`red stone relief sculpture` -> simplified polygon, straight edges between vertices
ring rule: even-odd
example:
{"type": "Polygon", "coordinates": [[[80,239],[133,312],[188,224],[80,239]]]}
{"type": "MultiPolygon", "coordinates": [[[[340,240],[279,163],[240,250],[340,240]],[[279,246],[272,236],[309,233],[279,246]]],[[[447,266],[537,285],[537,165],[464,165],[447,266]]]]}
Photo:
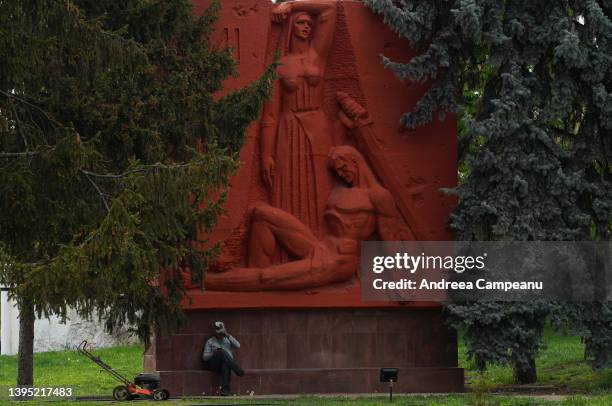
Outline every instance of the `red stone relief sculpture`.
{"type": "MultiPolygon", "coordinates": [[[[399,380],[393,384],[397,392],[446,392],[463,390],[463,370],[457,367],[456,334],[445,326],[439,303],[362,301],[359,270],[361,243],[367,240],[452,240],[445,223],[456,202],[438,190],[457,184],[455,117],[451,114],[411,131],[398,124],[402,114],[412,109],[428,88],[428,83],[403,83],[380,63],[380,54],[405,62],[414,56],[409,47],[360,1],[301,0],[276,5],[269,0],[223,0],[213,40],[218,47],[230,47],[240,75],[226,80],[223,94],[256,81],[278,53],[281,60],[274,92],[259,121],[251,126],[240,157],[243,164],[230,183],[225,209],[213,233],[200,235],[200,240],[221,244],[218,261],[206,274],[203,287],[194,283],[184,304],[189,323],[179,333],[169,338],[158,335],[144,358],[148,371],[158,371],[164,386],[177,396],[212,394],[218,386],[216,377],[203,369],[198,354],[213,321],[224,320],[243,345],[236,357],[248,374],[232,383],[236,394],[333,393],[373,393],[387,390],[379,381],[380,367],[400,367],[399,380]]],[[[194,0],[196,13],[212,0],[194,0]]]]}
{"type": "MultiPolygon", "coordinates": [[[[328,307],[390,307],[399,303],[361,302],[359,279],[360,244],[366,240],[452,240],[445,224],[455,200],[439,193],[439,188],[455,186],[456,178],[455,118],[451,115],[410,132],[398,125],[401,114],[411,109],[427,88],[427,84],[403,83],[380,64],[379,55],[384,54],[395,59],[409,60],[408,45],[385,27],[381,20],[361,3],[352,1],[304,0],[275,5],[267,0],[229,0],[222,2],[221,16],[215,35],[219,46],[232,46],[240,77],[226,81],[227,90],[238,88],[256,79],[277,52],[280,56],[280,66],[272,97],[265,107],[260,121],[250,128],[247,142],[241,153],[243,166],[233,180],[227,203],[227,212],[213,234],[202,237],[221,243],[221,254],[217,265],[207,272],[203,289],[193,286],[187,308],[328,307]]],[[[206,6],[209,1],[196,1],[196,9],[206,6]]]]}

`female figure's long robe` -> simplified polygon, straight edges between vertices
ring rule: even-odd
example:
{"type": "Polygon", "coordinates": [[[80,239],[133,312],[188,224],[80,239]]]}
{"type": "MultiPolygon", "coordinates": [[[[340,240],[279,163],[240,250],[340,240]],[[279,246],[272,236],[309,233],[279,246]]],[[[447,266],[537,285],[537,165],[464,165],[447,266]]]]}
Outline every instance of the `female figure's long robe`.
{"type": "Polygon", "coordinates": [[[290,213],[300,220],[317,235],[322,219],[322,207],[329,194],[330,186],[328,171],[325,164],[327,155],[332,145],[332,140],[327,119],[321,108],[323,97],[323,78],[315,76],[294,79],[280,78],[282,102],[276,137],[275,160],[276,166],[271,198],[272,205],[290,213]]]}

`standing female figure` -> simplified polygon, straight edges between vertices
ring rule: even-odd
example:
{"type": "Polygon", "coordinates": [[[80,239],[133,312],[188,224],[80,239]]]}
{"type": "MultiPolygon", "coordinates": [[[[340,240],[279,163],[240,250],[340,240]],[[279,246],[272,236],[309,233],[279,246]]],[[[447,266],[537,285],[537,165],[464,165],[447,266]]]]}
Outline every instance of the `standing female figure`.
{"type": "Polygon", "coordinates": [[[263,181],[270,192],[271,204],[293,215],[317,234],[322,220],[321,211],[330,190],[330,185],[325,167],[325,159],[332,145],[330,126],[322,110],[324,73],[334,34],[336,15],[336,5],[334,1],[306,0],[278,4],[273,11],[273,23],[284,24],[282,38],[282,53],[278,70],[279,79],[276,83],[272,100],[264,107],[261,136],[262,170],[263,181]]]}

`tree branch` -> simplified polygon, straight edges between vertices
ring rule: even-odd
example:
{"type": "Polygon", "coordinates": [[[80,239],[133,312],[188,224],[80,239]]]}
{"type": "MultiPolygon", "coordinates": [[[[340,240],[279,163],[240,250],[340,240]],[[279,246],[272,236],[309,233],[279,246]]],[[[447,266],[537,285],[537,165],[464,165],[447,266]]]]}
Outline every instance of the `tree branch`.
{"type": "Polygon", "coordinates": [[[9,159],[13,158],[26,157],[30,157],[43,153],[52,151],[56,148],[54,146],[44,150],[29,151],[21,152],[0,152],[0,158],[9,159]]]}
{"type": "Polygon", "coordinates": [[[110,212],[110,207],[102,191],[89,175],[88,171],[82,170],[79,171],[84,174],[88,180],[96,190],[98,193],[108,213],[110,212]]]}
{"type": "Polygon", "coordinates": [[[19,116],[19,115],[11,97],[8,97],[9,104],[13,113],[15,121],[15,126],[19,135],[20,135],[23,141],[26,152],[29,152],[29,145],[25,136],[23,133],[21,123],[19,116]]]}
{"type": "Polygon", "coordinates": [[[21,103],[34,108],[43,114],[48,121],[52,123],[61,128],[65,127],[64,125],[49,115],[50,114],[40,107],[34,104],[23,98],[11,93],[4,91],[0,89],[0,94],[4,95],[7,99],[11,100],[15,100],[21,103]]]}
{"type": "Polygon", "coordinates": [[[166,165],[159,163],[147,166],[133,169],[119,174],[101,174],[85,170],[81,170],[84,174],[95,177],[101,178],[114,179],[118,179],[135,173],[139,173],[146,172],[151,170],[160,169],[170,170],[175,169],[181,169],[187,167],[196,166],[198,163],[193,163],[174,165],[166,165]]]}
{"type": "Polygon", "coordinates": [[[42,151],[26,151],[28,152],[6,153],[4,152],[0,153],[0,158],[13,158],[18,157],[31,156],[39,154],[42,151]]]}

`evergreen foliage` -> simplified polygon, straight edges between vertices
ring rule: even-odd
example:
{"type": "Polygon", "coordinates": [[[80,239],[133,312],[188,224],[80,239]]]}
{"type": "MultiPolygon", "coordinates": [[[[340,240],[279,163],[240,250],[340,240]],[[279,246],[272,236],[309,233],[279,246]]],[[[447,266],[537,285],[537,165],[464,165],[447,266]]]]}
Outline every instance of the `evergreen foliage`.
{"type": "MultiPolygon", "coordinates": [[[[460,201],[450,223],[461,240],[610,240],[612,236],[612,30],[612,2],[608,0],[435,0],[363,0],[374,10],[383,15],[385,22],[421,52],[407,64],[383,58],[383,63],[403,79],[422,82],[433,78],[431,87],[414,108],[401,119],[409,128],[425,123],[445,111],[460,112],[459,150],[462,180],[454,191],[460,201]]],[[[469,351],[482,368],[488,362],[512,362],[519,382],[534,381],[536,372],[529,367],[541,344],[541,334],[545,317],[553,308],[552,303],[494,303],[449,306],[451,324],[465,327],[469,351]]],[[[611,366],[612,319],[608,304],[594,303],[556,307],[556,319],[570,321],[587,341],[587,356],[596,367],[611,366]]]]}
{"type": "Polygon", "coordinates": [[[179,305],[184,299],[186,275],[182,270],[189,268],[195,278],[201,278],[216,248],[202,249],[204,234],[212,229],[220,212],[229,177],[239,165],[238,152],[245,139],[246,127],[255,119],[270,89],[275,70],[271,67],[258,82],[220,99],[214,98],[224,79],[236,72],[229,50],[215,50],[209,39],[220,3],[215,2],[197,18],[190,0],[149,1],[145,0],[13,0],[0,2],[0,218],[0,251],[3,255],[0,282],[8,287],[24,313],[30,309],[41,315],[66,315],[66,307],[75,307],[82,316],[98,315],[110,330],[127,323],[134,326],[139,337],[146,342],[154,330],[171,331],[184,319],[179,305]]]}

